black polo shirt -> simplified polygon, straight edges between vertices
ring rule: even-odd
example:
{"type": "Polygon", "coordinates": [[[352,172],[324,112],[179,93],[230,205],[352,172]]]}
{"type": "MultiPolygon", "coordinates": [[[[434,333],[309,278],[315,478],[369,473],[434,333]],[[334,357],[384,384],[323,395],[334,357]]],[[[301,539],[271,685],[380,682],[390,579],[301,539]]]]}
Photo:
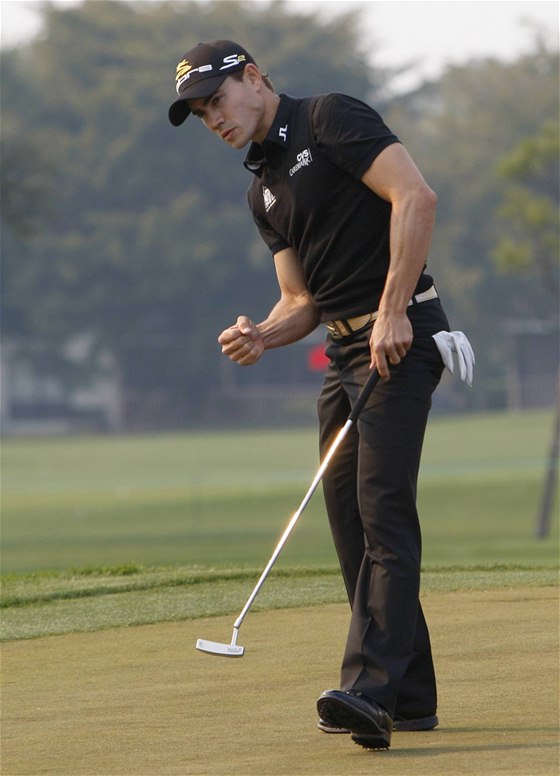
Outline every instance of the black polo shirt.
{"type": "MultiPolygon", "coordinates": [[[[321,320],[353,317],[377,309],[389,266],[389,230],[391,206],[362,183],[361,178],[381,151],[398,140],[375,111],[361,101],[338,93],[298,99],[281,94],[277,114],[264,142],[260,145],[252,143],[244,165],[255,174],[248,192],[249,205],[261,235],[273,254],[289,247],[295,249],[303,268],[307,286],[321,312],[321,320]]],[[[424,290],[431,285],[431,278],[422,275],[416,292],[424,290]]]]}

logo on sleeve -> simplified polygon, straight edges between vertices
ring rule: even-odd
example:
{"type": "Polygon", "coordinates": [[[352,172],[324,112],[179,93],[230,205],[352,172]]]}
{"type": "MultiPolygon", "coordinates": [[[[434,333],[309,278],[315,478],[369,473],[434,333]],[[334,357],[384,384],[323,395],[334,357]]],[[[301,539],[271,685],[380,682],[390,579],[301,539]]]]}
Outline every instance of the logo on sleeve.
{"type": "Polygon", "coordinates": [[[264,201],[265,211],[268,212],[273,205],[274,205],[276,201],[276,197],[272,193],[266,186],[262,186],[263,193],[263,197],[264,201]]]}

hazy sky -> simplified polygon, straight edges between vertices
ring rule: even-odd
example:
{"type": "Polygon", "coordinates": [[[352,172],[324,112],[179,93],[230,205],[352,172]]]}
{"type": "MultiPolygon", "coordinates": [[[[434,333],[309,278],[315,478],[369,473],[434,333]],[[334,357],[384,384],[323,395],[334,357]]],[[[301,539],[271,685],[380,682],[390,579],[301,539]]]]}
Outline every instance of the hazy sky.
{"type": "MultiPolygon", "coordinates": [[[[536,0],[345,0],[284,0],[295,11],[312,11],[329,17],[353,8],[359,8],[363,15],[362,38],[371,52],[370,57],[374,64],[396,66],[414,62],[414,69],[400,80],[400,88],[408,88],[426,77],[437,76],[446,64],[460,63],[472,58],[492,56],[510,61],[531,48],[535,26],[546,33],[548,41],[557,47],[559,34],[559,3],[555,0],[543,2],[536,0]]],[[[40,28],[39,4],[33,0],[1,0],[2,46],[12,46],[37,34],[40,28]]],[[[76,0],[58,0],[58,6],[74,5],[76,0]]],[[[268,0],[256,0],[266,6],[268,0]]]]}

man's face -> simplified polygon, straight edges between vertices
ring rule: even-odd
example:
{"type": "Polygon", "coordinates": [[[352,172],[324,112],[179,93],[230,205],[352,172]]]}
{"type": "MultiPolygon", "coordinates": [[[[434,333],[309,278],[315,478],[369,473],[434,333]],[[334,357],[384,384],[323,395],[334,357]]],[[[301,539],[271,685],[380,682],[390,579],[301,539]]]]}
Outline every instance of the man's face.
{"type": "Polygon", "coordinates": [[[265,109],[261,91],[248,73],[244,70],[242,81],[232,77],[226,78],[220,88],[210,97],[187,101],[192,113],[203,121],[206,127],[231,146],[239,150],[253,140],[259,142],[263,140],[268,130],[264,120],[265,109]]]}

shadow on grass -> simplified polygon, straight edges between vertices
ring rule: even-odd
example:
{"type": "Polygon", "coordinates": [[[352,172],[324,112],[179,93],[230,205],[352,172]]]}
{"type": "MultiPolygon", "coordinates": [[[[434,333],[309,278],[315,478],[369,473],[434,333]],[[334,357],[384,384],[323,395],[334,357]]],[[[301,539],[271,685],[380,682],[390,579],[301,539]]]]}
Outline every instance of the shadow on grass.
{"type": "Polygon", "coordinates": [[[474,726],[468,727],[442,729],[422,734],[423,746],[408,748],[400,748],[404,742],[399,733],[393,734],[393,745],[399,748],[391,748],[387,753],[393,758],[408,758],[442,756],[465,753],[506,752],[532,750],[558,750],[558,741],[520,741],[519,737],[535,735],[539,736],[558,735],[558,728],[553,726],[535,728],[517,727],[485,727],[483,731],[474,726]],[[491,740],[486,743],[480,743],[464,744],[460,742],[431,746],[429,740],[430,736],[437,737],[442,736],[476,736],[478,740],[482,737],[492,736],[491,740]],[[501,743],[496,741],[495,735],[508,735],[514,737],[515,741],[501,743]]]}

